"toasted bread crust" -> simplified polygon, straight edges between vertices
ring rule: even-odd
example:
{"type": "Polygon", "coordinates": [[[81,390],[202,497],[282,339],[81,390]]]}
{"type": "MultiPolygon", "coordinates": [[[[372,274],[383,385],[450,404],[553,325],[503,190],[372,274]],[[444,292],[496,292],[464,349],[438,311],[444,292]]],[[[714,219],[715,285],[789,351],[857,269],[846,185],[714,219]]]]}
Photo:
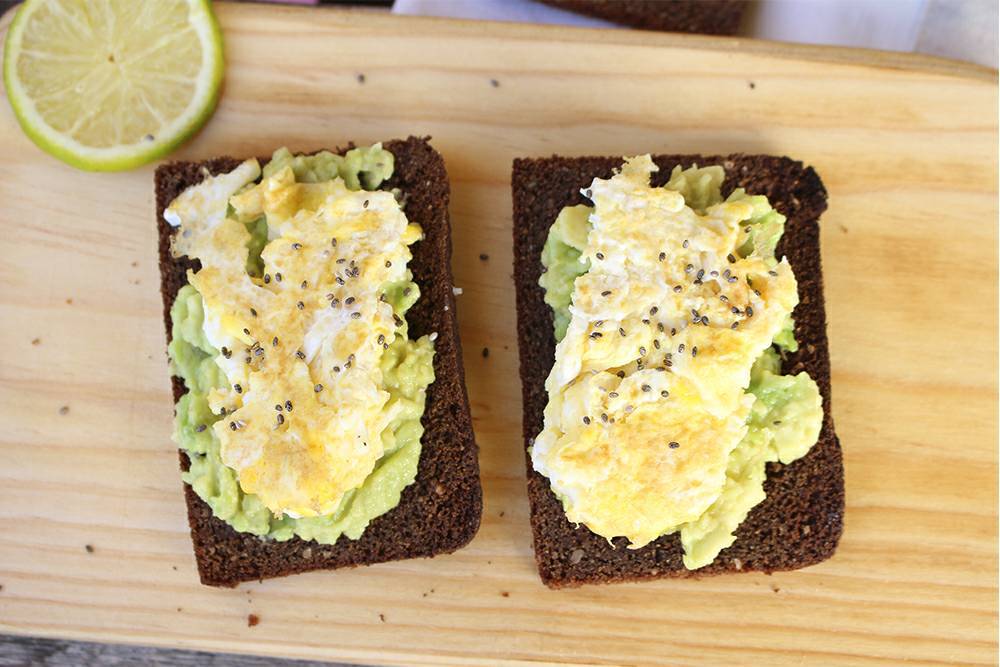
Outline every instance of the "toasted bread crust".
{"type": "MultiPolygon", "coordinates": [[[[743,186],[749,193],[766,195],[773,206],[788,218],[777,253],[788,257],[798,281],[800,303],[794,313],[799,351],[786,356],[782,371],[792,375],[804,370],[817,382],[823,399],[824,423],[817,443],[805,457],[789,465],[768,463],[765,500],[753,509],[738,529],[736,543],[721,552],[713,563],[693,572],[682,565],[683,552],[678,534],[665,536],[638,550],[627,549],[624,537],[612,542],[569,522],[547,479],[533,470],[526,452],[531,521],[537,565],[542,579],[550,588],[669,577],[696,577],[742,571],[773,571],[797,569],[823,561],[833,554],[843,530],[844,490],[842,455],[830,411],[830,373],[820,251],[819,217],[826,207],[827,193],[814,169],[785,157],[734,154],[727,156],[665,155],[653,156],[661,171],[654,174],[653,185],[666,183],[674,166],[722,164],[726,171],[723,194],[743,186]]],[[[543,427],[543,410],[548,399],[543,385],[554,361],[555,344],[551,309],[545,304],[538,280],[542,270],[540,255],[551,225],[563,206],[588,203],[579,192],[597,178],[608,178],[623,160],[615,157],[515,159],[512,176],[514,264],[523,404],[523,444],[526,449],[543,427]]]]}
{"type": "MultiPolygon", "coordinates": [[[[216,517],[189,485],[183,484],[193,544],[201,581],[207,585],[222,586],[319,569],[330,569],[448,553],[468,544],[478,529],[483,505],[478,460],[464,378],[450,266],[449,184],[443,159],[424,138],[411,138],[383,143],[395,158],[395,173],[382,189],[400,188],[406,195],[407,218],[421,225],[426,237],[412,247],[413,258],[409,265],[422,296],[407,314],[410,333],[414,338],[436,331],[434,364],[435,380],[429,387],[422,422],[425,429],[416,481],[405,489],[397,507],[372,521],[358,541],[342,537],[333,546],[294,538],[285,542],[269,541],[238,532],[216,517]]],[[[203,180],[204,176],[234,169],[241,161],[223,156],[202,162],[174,162],[158,167],[155,178],[161,283],[167,339],[171,336],[170,310],[179,289],[187,282],[186,271],[196,265],[188,259],[171,257],[169,240],[174,231],[163,218],[163,211],[182,190],[203,180]]],[[[172,377],[174,402],[186,392],[182,380],[172,377]]],[[[186,454],[181,450],[181,469],[189,467],[186,454]]]]}

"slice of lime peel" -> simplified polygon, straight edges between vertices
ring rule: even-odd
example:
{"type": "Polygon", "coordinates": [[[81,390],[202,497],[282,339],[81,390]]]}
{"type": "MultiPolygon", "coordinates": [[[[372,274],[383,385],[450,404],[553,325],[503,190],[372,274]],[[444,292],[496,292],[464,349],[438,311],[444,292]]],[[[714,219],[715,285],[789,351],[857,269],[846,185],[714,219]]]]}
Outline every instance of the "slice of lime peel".
{"type": "Polygon", "coordinates": [[[8,30],[4,48],[3,78],[7,96],[23,130],[41,149],[78,168],[95,171],[115,171],[134,168],[168,154],[195,133],[213,113],[220,91],[224,67],[222,34],[208,0],[27,0],[18,10],[8,30]]]}

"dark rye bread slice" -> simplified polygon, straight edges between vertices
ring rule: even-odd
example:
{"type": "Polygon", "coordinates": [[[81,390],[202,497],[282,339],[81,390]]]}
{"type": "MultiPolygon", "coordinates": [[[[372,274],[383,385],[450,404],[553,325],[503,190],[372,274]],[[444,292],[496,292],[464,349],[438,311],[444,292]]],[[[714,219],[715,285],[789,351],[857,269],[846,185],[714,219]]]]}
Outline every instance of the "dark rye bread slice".
{"type": "MultiPolygon", "coordinates": [[[[627,549],[625,538],[616,538],[613,545],[584,527],[570,523],[546,478],[534,471],[526,452],[532,530],[537,564],[542,579],[550,588],[657,578],[712,575],[741,571],[775,571],[796,569],[820,562],[833,554],[843,529],[844,491],[842,455],[830,412],[830,374],[819,242],[819,217],[826,207],[826,190],[814,170],[786,157],[735,154],[728,156],[670,155],[653,156],[660,169],[653,177],[653,185],[665,184],[674,166],[722,164],[726,171],[723,194],[743,186],[750,193],[766,195],[774,207],[789,218],[777,254],[787,256],[797,278],[801,301],[794,313],[799,351],[786,357],[783,373],[808,372],[821,389],[825,413],[819,440],[805,457],[789,465],[767,464],[766,499],[752,510],[738,530],[736,542],[721,553],[713,563],[694,572],[684,569],[679,535],[667,535],[638,550],[627,549]]],[[[608,178],[623,160],[613,157],[554,158],[514,160],[512,177],[514,258],[523,403],[523,435],[526,449],[543,427],[543,411],[548,399],[543,385],[554,361],[555,344],[551,311],[537,282],[542,270],[540,256],[549,228],[563,206],[587,203],[579,191],[589,185],[595,177],[608,178]]]]}
{"type": "Polygon", "coordinates": [[[638,29],[718,35],[735,35],[739,29],[743,13],[747,4],[746,0],[540,0],[546,4],[638,29]]]}
{"type": "MultiPolygon", "coordinates": [[[[478,460],[464,378],[450,264],[449,184],[443,159],[425,139],[411,137],[382,144],[395,156],[395,173],[382,189],[399,188],[405,194],[407,219],[420,224],[426,237],[412,247],[413,258],[409,265],[422,296],[406,316],[412,338],[436,332],[434,364],[435,380],[429,387],[422,422],[425,429],[416,481],[405,489],[397,507],[372,521],[358,541],[343,537],[331,546],[294,538],[286,542],[269,541],[238,532],[216,517],[187,483],[184,487],[192,539],[202,584],[222,586],[319,569],[329,569],[449,553],[467,544],[479,528],[482,505],[478,460]]],[[[187,187],[201,182],[206,174],[217,174],[235,168],[241,160],[222,157],[200,162],[174,162],[158,167],[155,179],[161,285],[168,342],[171,336],[170,308],[193,263],[186,258],[173,258],[168,247],[174,230],[163,219],[163,210],[187,187]]],[[[177,376],[172,377],[174,403],[186,390],[177,376]]],[[[181,469],[186,470],[189,464],[186,454],[180,451],[181,469]]]]}

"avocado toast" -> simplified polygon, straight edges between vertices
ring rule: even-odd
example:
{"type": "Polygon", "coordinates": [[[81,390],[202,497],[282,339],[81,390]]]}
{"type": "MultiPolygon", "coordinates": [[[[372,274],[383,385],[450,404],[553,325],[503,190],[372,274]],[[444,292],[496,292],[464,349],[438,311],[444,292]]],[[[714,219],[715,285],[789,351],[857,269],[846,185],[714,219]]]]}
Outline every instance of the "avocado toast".
{"type": "MultiPolygon", "coordinates": [[[[174,399],[178,409],[177,437],[183,444],[180,454],[181,468],[188,482],[184,486],[194,550],[203,584],[229,587],[241,582],[319,569],[328,569],[446,553],[465,545],[478,529],[482,505],[477,456],[464,382],[450,268],[451,245],[448,212],[449,187],[443,159],[424,139],[412,138],[387,142],[379,150],[390,155],[391,168],[374,177],[372,165],[344,170],[356,158],[371,154],[378,148],[334,151],[341,159],[325,156],[326,166],[286,154],[281,157],[296,168],[284,173],[291,180],[323,181],[338,192],[340,199],[361,220],[375,213],[367,207],[392,209],[392,192],[404,203],[405,218],[399,228],[401,234],[421,233],[419,240],[395,241],[393,259],[409,255],[404,245],[411,243],[412,257],[404,265],[412,275],[412,283],[402,278],[403,265],[378,255],[378,265],[347,263],[345,239],[326,239],[321,251],[318,243],[287,243],[277,250],[273,231],[263,256],[273,262],[288,261],[297,253],[322,252],[329,256],[331,272],[318,272],[316,280],[340,279],[322,290],[329,294],[313,294],[305,276],[285,277],[264,265],[253,279],[253,294],[280,294],[279,288],[301,289],[304,296],[289,309],[286,320],[297,322],[295,312],[341,316],[352,326],[367,327],[371,313],[379,313],[389,324],[372,321],[366,332],[379,337],[374,351],[397,354],[398,344],[423,346],[422,358],[413,346],[399,355],[396,386],[405,386],[410,393],[401,397],[377,384],[368,395],[385,401],[386,411],[407,399],[418,418],[402,419],[396,411],[391,430],[384,420],[376,423],[386,427],[382,440],[404,442],[397,451],[386,445],[384,457],[369,453],[369,438],[350,451],[364,452],[366,463],[358,470],[341,471],[335,458],[317,458],[343,478],[343,494],[319,483],[318,491],[298,497],[287,475],[274,474],[275,465],[282,471],[290,457],[273,461],[270,469],[264,465],[251,466],[243,438],[265,452],[258,460],[268,463],[269,432],[277,439],[294,429],[305,416],[317,419],[336,410],[342,401],[328,403],[340,386],[353,401],[353,389],[369,379],[362,375],[343,382],[347,372],[359,372],[364,360],[361,352],[339,361],[335,349],[319,344],[319,352],[281,338],[278,330],[255,334],[248,324],[234,333],[246,345],[192,353],[200,365],[217,358],[219,364],[246,356],[246,364],[265,364],[272,358],[285,365],[272,383],[283,382],[281,375],[292,376],[292,369],[322,363],[330,379],[309,377],[309,395],[292,403],[279,400],[252,419],[243,417],[252,406],[253,379],[246,388],[238,382],[224,388],[225,400],[241,402],[239,409],[224,406],[201,424],[186,418],[196,398],[186,398],[186,383],[175,374],[172,379],[174,399]],[[223,457],[244,466],[241,481],[254,480],[257,495],[227,486],[237,502],[222,492],[225,480],[234,478],[232,467],[206,464],[216,451],[203,441],[208,435],[223,442],[223,457]],[[392,273],[400,289],[386,299],[386,289],[367,305],[361,294],[341,295],[354,278],[361,285],[367,274],[382,275],[392,273]],[[433,382],[418,369],[409,377],[399,374],[408,357],[428,359],[433,348],[433,382]],[[380,180],[370,199],[358,194],[360,186],[370,185],[380,180]],[[390,462],[398,468],[370,483],[372,490],[365,487],[390,462]],[[340,164],[340,181],[361,181],[338,186],[336,164],[330,179],[330,162],[340,164]],[[365,499],[366,512],[351,500],[351,495],[365,499]],[[410,452],[410,462],[400,460],[404,449],[410,452]],[[274,254],[285,251],[284,260],[274,254]]],[[[184,216],[181,207],[169,214],[168,208],[186,189],[214,176],[251,168],[233,158],[218,158],[199,163],[169,163],[158,168],[155,178],[162,294],[168,342],[172,343],[174,371],[184,371],[185,356],[176,354],[176,334],[189,331],[174,318],[181,312],[177,294],[197,300],[187,283],[204,269],[198,261],[172,251],[177,235],[176,218],[184,216]]],[[[247,185],[236,195],[251,214],[259,207],[250,171],[247,185]]],[[[241,307],[239,315],[266,328],[271,313],[241,307]]],[[[268,171],[267,161],[261,160],[266,180],[273,185],[282,174],[268,171]]],[[[330,440],[340,437],[337,423],[325,424],[330,440]]],[[[294,471],[298,479],[314,481],[313,470],[294,471]]],[[[227,280],[218,280],[214,285],[226,295],[227,280]]],[[[286,187],[306,191],[311,187],[287,182],[286,187]]],[[[210,293],[213,284],[207,276],[199,279],[210,293]]],[[[199,376],[183,373],[196,386],[199,376]]],[[[384,219],[400,221],[398,212],[384,219]]],[[[387,419],[376,410],[372,419],[387,419]]],[[[216,378],[214,391],[223,383],[216,378]]],[[[257,223],[247,221],[248,231],[257,223]]]]}
{"type": "MultiPolygon", "coordinates": [[[[757,215],[776,227],[780,239],[755,286],[747,283],[743,262],[765,260],[755,251],[702,264],[682,259],[677,280],[658,293],[662,301],[628,325],[607,324],[599,319],[583,330],[585,343],[595,349],[643,335],[639,329],[652,327],[651,344],[640,341],[633,355],[639,359],[620,366],[621,387],[613,371],[600,391],[612,391],[583,402],[621,407],[585,414],[567,428],[567,443],[551,434],[554,415],[545,410],[551,399],[545,385],[557,356],[556,337],[575,325],[553,305],[580,297],[579,287],[558,289],[554,275],[542,276],[547,265],[550,273],[560,257],[547,242],[556,223],[570,229],[564,208],[591,205],[592,190],[615,180],[624,161],[612,157],[524,159],[514,161],[512,180],[514,209],[514,258],[528,484],[536,559],[543,582],[553,587],[678,576],[699,576],[741,571],[774,571],[800,568],[830,557],[842,531],[844,492],[841,453],[830,415],[829,371],[819,247],[818,217],[826,207],[826,192],[815,171],[787,158],[739,155],[722,156],[654,155],[650,196],[665,197],[659,187],[676,178],[692,182],[677,188],[687,193],[688,201],[656,200],[671,211],[704,197],[712,183],[726,197],[738,188],[767,198],[732,203],[736,207],[753,204],[740,215],[757,215]],[[700,517],[683,515],[705,498],[690,497],[671,510],[677,521],[630,533],[630,524],[619,519],[638,520],[638,508],[648,499],[621,485],[617,501],[586,504],[602,485],[579,471],[593,451],[615,451],[627,435],[628,422],[641,412],[641,401],[653,400],[655,415],[669,414],[673,402],[686,400],[683,386],[671,382],[699,364],[710,362],[715,344],[702,343],[701,358],[689,341],[686,347],[676,344],[686,336],[705,336],[711,331],[717,342],[763,325],[768,311],[760,303],[755,314],[746,299],[767,300],[771,280],[783,281],[784,308],[794,307],[794,324],[779,336],[781,309],[767,331],[757,336],[758,349],[764,346],[769,368],[741,368],[745,378],[766,377],[768,382],[795,386],[803,396],[802,431],[793,455],[769,451],[777,433],[783,437],[796,420],[773,419],[762,430],[768,456],[754,461],[763,474],[756,491],[748,484],[744,495],[759,502],[743,501],[747,513],[729,533],[726,525],[709,525],[698,540],[685,533],[700,517]],[[669,300],[698,296],[715,283],[712,309],[683,314],[687,321],[660,329],[669,300]],[[577,449],[560,461],[555,441],[577,449]],[[639,376],[657,378],[632,388],[625,383],[639,376]],[[696,164],[722,171],[672,171],[678,166],[685,170],[696,164]],[[766,205],[788,219],[782,226],[774,216],[767,217],[766,205]],[[588,433],[607,428],[613,433],[610,441],[588,433]],[[741,288],[739,301],[729,290],[741,288]],[[586,482],[583,493],[573,483],[586,482]],[[773,333],[776,347],[767,346],[773,333]],[[787,255],[787,265],[776,260],[787,255]]],[[[652,429],[663,445],[651,458],[671,473],[648,484],[669,498],[672,479],[692,480],[679,472],[696,466],[689,460],[697,434],[684,423],[697,414],[690,409],[672,427],[687,437],[674,436],[670,428],[652,429]]],[[[731,395],[743,407],[726,416],[735,420],[730,447],[704,460],[705,479],[694,480],[692,487],[703,491],[712,479],[723,485],[718,463],[726,463],[726,452],[750,450],[738,447],[739,423],[753,400],[731,395]]],[[[656,247],[649,260],[655,267],[699,250],[696,225],[690,239],[677,240],[676,247],[656,247]]],[[[614,243],[609,250],[588,255],[590,266],[614,262],[614,243]]],[[[573,401],[559,389],[563,415],[573,415],[573,401]]],[[[705,440],[698,451],[712,451],[727,433],[705,440]]],[[[638,471],[618,470],[618,479],[649,471],[650,464],[638,471]]],[[[615,302],[614,289],[602,289],[599,297],[615,302]]],[[[725,233],[754,235],[741,225],[725,233]]],[[[658,505],[652,502],[653,511],[643,521],[657,519],[658,505]]],[[[587,266],[577,266],[573,274],[588,275],[587,266]]],[[[593,306],[590,301],[573,306],[584,311],[593,306]]],[[[644,252],[641,243],[630,248],[631,254],[644,252]]],[[[639,167],[634,161],[623,169],[635,172],[639,167]]],[[[569,384],[589,381],[582,375],[569,384]]],[[[614,458],[599,460],[606,468],[614,458]]],[[[586,231],[576,245],[587,242],[586,231]]],[[[747,199],[739,192],[729,198],[747,199]]]]}

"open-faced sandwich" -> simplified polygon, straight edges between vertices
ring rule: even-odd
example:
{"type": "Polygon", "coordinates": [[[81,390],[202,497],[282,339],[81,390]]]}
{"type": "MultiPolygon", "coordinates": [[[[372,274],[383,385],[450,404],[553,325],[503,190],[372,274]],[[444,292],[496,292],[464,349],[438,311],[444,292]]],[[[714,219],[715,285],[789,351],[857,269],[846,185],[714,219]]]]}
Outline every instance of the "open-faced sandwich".
{"type": "Polygon", "coordinates": [[[281,148],[268,160],[219,158],[200,163],[170,163],[156,170],[156,190],[162,286],[176,412],[174,438],[179,446],[192,540],[202,583],[222,586],[309,570],[349,566],[444,553],[467,544],[478,528],[482,506],[477,457],[463,375],[450,268],[449,187],[442,157],[422,138],[300,156],[281,148]]]}
{"type": "Polygon", "coordinates": [[[515,272],[529,491],[536,560],[543,581],[552,587],[663,577],[796,569],[832,556],[842,531],[844,492],[841,453],[830,416],[829,369],[820,261],[818,217],[826,206],[826,193],[815,171],[787,158],[739,155],[723,157],[645,155],[631,158],[561,158],[516,160],[513,169],[515,272]]]}

